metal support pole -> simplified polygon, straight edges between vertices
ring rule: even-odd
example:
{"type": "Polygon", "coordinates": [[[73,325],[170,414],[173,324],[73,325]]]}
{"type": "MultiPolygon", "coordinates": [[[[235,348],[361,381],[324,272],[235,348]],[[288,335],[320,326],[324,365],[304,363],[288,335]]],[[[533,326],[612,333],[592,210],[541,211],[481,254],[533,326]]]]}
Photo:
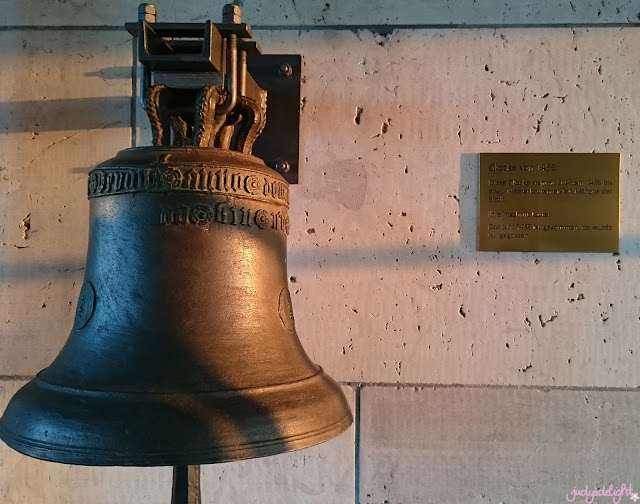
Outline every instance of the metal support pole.
{"type": "Polygon", "coordinates": [[[200,481],[200,465],[190,465],[188,466],[175,466],[173,469],[173,483],[171,504],[201,504],[200,481]]]}

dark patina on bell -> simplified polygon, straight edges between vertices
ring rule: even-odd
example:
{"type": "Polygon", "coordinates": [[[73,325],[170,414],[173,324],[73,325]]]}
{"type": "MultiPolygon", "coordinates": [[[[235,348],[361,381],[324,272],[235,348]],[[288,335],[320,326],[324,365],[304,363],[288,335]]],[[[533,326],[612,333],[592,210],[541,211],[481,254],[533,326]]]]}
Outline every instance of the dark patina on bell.
{"type": "Polygon", "coordinates": [[[209,83],[193,91],[152,84],[145,104],[153,125],[154,147],[126,149],[89,174],[90,232],[84,283],[80,293],[74,327],[60,355],[12,398],[0,422],[0,436],[12,449],[37,458],[64,463],[90,465],[177,466],[214,463],[270,455],[314,445],[339,434],[351,424],[352,416],[340,387],[307,357],[296,335],[286,268],[286,241],[289,230],[289,186],[285,179],[250,152],[266,121],[267,94],[254,84],[248,85],[249,74],[232,64],[231,58],[238,58],[235,38],[223,31],[227,75],[233,68],[240,92],[209,83]]]}

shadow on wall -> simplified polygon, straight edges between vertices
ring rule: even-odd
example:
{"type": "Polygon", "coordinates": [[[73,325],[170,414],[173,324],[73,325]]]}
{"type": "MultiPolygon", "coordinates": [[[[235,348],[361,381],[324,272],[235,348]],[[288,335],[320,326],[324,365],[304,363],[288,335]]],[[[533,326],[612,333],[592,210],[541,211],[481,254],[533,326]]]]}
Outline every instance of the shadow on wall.
{"type": "MultiPolygon", "coordinates": [[[[423,267],[430,264],[449,265],[461,265],[466,262],[508,261],[519,262],[530,262],[543,255],[553,260],[562,260],[579,258],[594,262],[616,261],[617,254],[601,253],[582,253],[482,252],[477,252],[478,159],[478,154],[462,154],[460,165],[460,183],[458,195],[460,240],[458,244],[445,243],[441,245],[435,242],[415,243],[405,247],[361,247],[320,249],[316,248],[308,249],[293,246],[288,253],[288,263],[297,270],[327,268],[352,270],[358,269],[412,267],[416,266],[423,267]]],[[[10,263],[0,264],[0,281],[35,280],[42,278],[62,278],[76,276],[84,269],[85,255],[72,258],[41,262],[24,259],[18,263],[10,263]]],[[[640,236],[621,236],[620,245],[621,255],[636,257],[640,256],[640,236]]],[[[72,171],[89,171],[77,168],[72,171]]]]}
{"type": "MultiPolygon", "coordinates": [[[[508,261],[532,261],[541,253],[497,252],[477,252],[478,182],[479,154],[461,154],[460,159],[459,187],[458,195],[454,197],[458,203],[459,243],[440,243],[429,241],[405,246],[332,248],[321,249],[293,247],[288,254],[288,263],[298,269],[313,269],[330,267],[336,269],[368,269],[376,267],[403,267],[422,266],[430,264],[457,265],[467,262],[508,261]]],[[[11,117],[16,120],[8,121],[6,128],[9,133],[24,132],[36,127],[41,131],[99,129],[123,127],[127,123],[132,107],[132,99],[128,96],[65,99],[0,103],[0,117],[11,117]]],[[[56,278],[76,276],[84,267],[85,255],[43,262],[30,259],[29,252],[25,252],[23,259],[17,263],[0,264],[0,280],[36,280],[40,278],[56,278]]],[[[621,236],[620,247],[622,255],[640,257],[640,236],[621,236]]],[[[612,254],[584,253],[561,254],[553,253],[549,257],[555,260],[580,258],[600,262],[612,260],[612,254]]],[[[91,168],[73,168],[72,172],[86,172],[91,168]]]]}
{"type": "MultiPolygon", "coordinates": [[[[593,253],[585,254],[498,252],[487,252],[465,251],[459,247],[445,246],[439,247],[435,244],[415,244],[405,249],[392,247],[384,248],[357,248],[317,250],[300,250],[295,248],[289,251],[287,260],[291,269],[302,270],[310,270],[331,268],[335,270],[346,270],[380,268],[388,268],[394,271],[399,267],[407,267],[431,265],[461,265],[468,263],[495,261],[506,262],[530,262],[543,255],[549,259],[558,261],[578,258],[592,262],[605,262],[610,261],[614,264],[619,256],[607,253],[593,253]]],[[[74,277],[84,270],[85,256],[80,257],[42,262],[24,259],[18,263],[8,263],[0,264],[0,281],[32,280],[74,277]]],[[[640,256],[640,236],[630,236],[621,238],[621,256],[640,256]]]]}
{"type": "Polygon", "coordinates": [[[131,107],[131,96],[112,96],[108,97],[85,98],[0,102],[0,117],[4,118],[3,130],[7,133],[22,133],[32,131],[37,134],[41,132],[50,131],[82,130],[97,130],[109,128],[116,128],[129,127],[129,122],[131,107]]]}

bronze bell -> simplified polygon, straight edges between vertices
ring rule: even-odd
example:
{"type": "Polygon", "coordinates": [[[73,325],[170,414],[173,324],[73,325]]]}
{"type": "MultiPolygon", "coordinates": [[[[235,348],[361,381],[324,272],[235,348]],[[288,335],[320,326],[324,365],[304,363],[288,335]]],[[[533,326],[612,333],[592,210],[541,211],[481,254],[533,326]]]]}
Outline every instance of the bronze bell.
{"type": "Polygon", "coordinates": [[[246,55],[259,62],[259,48],[249,40],[247,24],[170,25],[141,20],[128,28],[138,34],[146,74],[145,105],[152,124],[154,146],[124,150],[89,173],[90,233],[84,282],[78,301],[74,327],[58,358],[13,396],[0,422],[0,438],[17,451],[44,460],[85,465],[180,466],[221,462],[275,454],[318,444],[344,431],[353,420],[341,388],[307,357],[296,335],[286,268],[286,240],[289,229],[289,186],[285,178],[250,153],[267,120],[268,93],[253,79],[246,55]],[[178,73],[194,68],[201,73],[198,87],[179,86],[178,73]],[[193,48],[194,41],[177,34],[204,30],[199,53],[193,48]]]}

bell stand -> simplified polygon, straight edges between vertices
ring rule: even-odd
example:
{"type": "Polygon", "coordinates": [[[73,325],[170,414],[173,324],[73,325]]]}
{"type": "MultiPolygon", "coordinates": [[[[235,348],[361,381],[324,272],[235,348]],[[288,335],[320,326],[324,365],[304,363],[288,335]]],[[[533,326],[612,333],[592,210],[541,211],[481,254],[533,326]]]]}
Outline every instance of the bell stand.
{"type": "MultiPolygon", "coordinates": [[[[266,165],[278,172],[291,184],[297,183],[299,176],[299,137],[301,104],[300,100],[302,60],[300,55],[263,55],[260,46],[252,40],[252,31],[249,25],[241,22],[241,8],[230,3],[223,7],[223,23],[156,23],[157,11],[155,5],[144,3],[139,5],[137,22],[124,25],[130,34],[138,39],[137,54],[139,62],[140,100],[151,121],[154,145],[187,145],[191,143],[198,147],[215,147],[240,151],[262,158],[266,165]],[[247,115],[253,124],[253,131],[240,139],[225,132],[224,119],[247,115]],[[195,99],[199,103],[197,117],[192,117],[195,99]]],[[[173,467],[172,504],[201,504],[200,465],[178,465],[173,467]]]]}
{"type": "Polygon", "coordinates": [[[200,465],[190,465],[188,466],[174,466],[173,471],[173,476],[172,497],[171,504],[201,504],[200,479],[200,465]]]}

